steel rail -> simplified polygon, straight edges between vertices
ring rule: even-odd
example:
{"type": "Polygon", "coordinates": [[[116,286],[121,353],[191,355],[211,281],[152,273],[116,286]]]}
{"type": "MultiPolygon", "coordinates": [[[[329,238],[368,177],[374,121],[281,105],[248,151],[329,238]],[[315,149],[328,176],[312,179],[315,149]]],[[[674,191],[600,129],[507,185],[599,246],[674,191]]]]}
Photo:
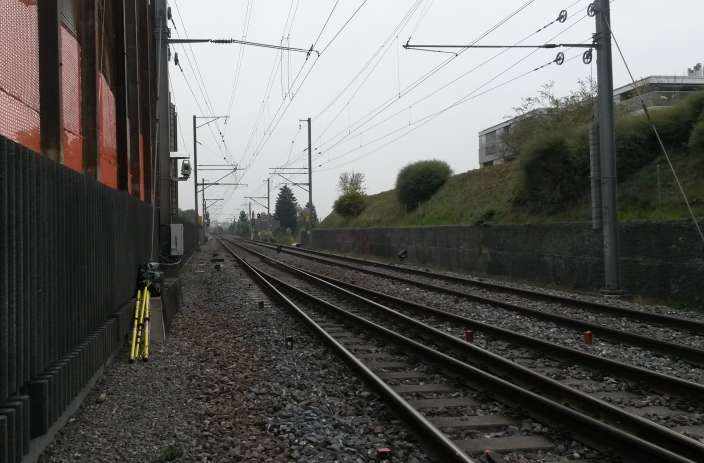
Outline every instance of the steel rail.
{"type": "MultiPolygon", "coordinates": [[[[667,326],[685,328],[704,333],[704,321],[693,320],[681,317],[643,311],[595,301],[587,301],[562,295],[554,294],[534,289],[521,288],[494,282],[490,282],[475,278],[455,276],[409,267],[390,264],[382,262],[315,250],[281,245],[282,250],[295,251],[291,254],[311,254],[380,268],[442,280],[454,283],[473,285],[487,289],[504,291],[517,295],[556,302],[606,313],[611,313],[644,321],[660,323],[667,326]]],[[[257,241],[250,241],[254,244],[275,249],[277,247],[257,241]]]]}
{"type": "Polygon", "coordinates": [[[465,327],[470,327],[561,357],[581,362],[595,368],[602,369],[629,379],[639,381],[658,387],[664,392],[678,394],[692,400],[704,400],[704,385],[615,360],[609,359],[551,342],[524,335],[508,329],[502,328],[468,317],[413,302],[317,273],[300,269],[234,242],[231,243],[273,264],[290,271],[294,272],[310,281],[315,281],[314,278],[326,281],[336,286],[347,289],[354,293],[381,300],[387,303],[397,304],[418,313],[427,314],[449,321],[460,323],[465,327]]]}
{"type": "Polygon", "coordinates": [[[432,446],[453,461],[468,463],[478,463],[468,456],[390,386],[377,375],[358,358],[341,344],[322,327],[280,291],[266,278],[264,273],[256,269],[239,256],[220,239],[220,243],[258,283],[290,309],[300,318],[317,334],[339,355],[350,365],[387,401],[392,404],[394,408],[402,413],[422,434],[426,438],[430,437],[432,441],[432,446]]]}
{"type": "MultiPolygon", "coordinates": [[[[400,319],[406,318],[408,322],[437,336],[444,335],[446,342],[454,343],[466,351],[484,356],[488,361],[502,364],[515,376],[531,382],[532,390],[562,390],[563,395],[568,396],[600,415],[596,418],[499,377],[362,317],[351,313],[331,303],[293,286],[246,263],[274,288],[278,287],[321,306],[350,323],[367,328],[381,335],[386,340],[392,340],[411,348],[422,356],[440,363],[455,374],[462,374],[463,380],[481,384],[493,395],[497,395],[509,403],[517,403],[545,422],[556,422],[566,426],[594,445],[602,448],[607,447],[634,461],[664,461],[682,462],[701,461],[704,457],[704,445],[643,418],[631,414],[552,380],[494,354],[466,343],[435,329],[392,310],[385,308],[389,313],[396,313],[400,319]],[[620,416],[620,424],[630,426],[637,431],[627,431],[602,421],[605,415],[620,416]],[[652,438],[665,443],[664,447],[652,442],[652,438]]],[[[221,241],[224,247],[241,263],[247,262],[221,241]]],[[[370,305],[383,306],[368,299],[370,305]]],[[[319,280],[326,285],[332,284],[319,280]]]]}
{"type": "MultiPolygon", "coordinates": [[[[704,350],[680,344],[649,337],[561,315],[522,306],[518,304],[478,295],[454,289],[423,282],[400,276],[388,274],[371,269],[360,267],[342,262],[336,262],[326,258],[284,250],[289,254],[305,258],[326,264],[337,266],[414,285],[421,288],[500,307],[514,312],[568,326],[591,331],[596,335],[601,335],[612,338],[620,342],[627,342],[661,352],[667,355],[675,355],[693,362],[704,365],[704,350]]],[[[277,246],[266,245],[258,242],[252,242],[257,245],[276,250],[277,246]]]]}

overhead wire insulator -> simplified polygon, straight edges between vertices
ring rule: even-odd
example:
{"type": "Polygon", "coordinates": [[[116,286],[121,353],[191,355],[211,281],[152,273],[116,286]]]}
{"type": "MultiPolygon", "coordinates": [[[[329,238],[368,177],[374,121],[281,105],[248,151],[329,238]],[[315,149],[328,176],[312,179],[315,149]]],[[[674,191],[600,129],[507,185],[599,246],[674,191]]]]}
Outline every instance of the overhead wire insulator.
{"type": "Polygon", "coordinates": [[[175,52],[174,55],[174,63],[176,67],[180,66],[178,52],[175,52]]]}
{"type": "Polygon", "coordinates": [[[564,64],[565,60],[565,56],[564,52],[559,52],[554,60],[554,62],[555,64],[560,65],[564,64]]]}
{"type": "Polygon", "coordinates": [[[583,53],[582,58],[584,64],[591,64],[593,59],[593,51],[592,49],[588,49],[583,53]]]}
{"type": "Polygon", "coordinates": [[[564,10],[561,10],[556,20],[557,22],[561,23],[565,23],[568,18],[568,14],[567,10],[563,9],[564,10]]]}
{"type": "Polygon", "coordinates": [[[597,4],[598,3],[594,2],[590,4],[587,9],[587,14],[589,17],[593,17],[596,15],[597,9],[597,4]]]}

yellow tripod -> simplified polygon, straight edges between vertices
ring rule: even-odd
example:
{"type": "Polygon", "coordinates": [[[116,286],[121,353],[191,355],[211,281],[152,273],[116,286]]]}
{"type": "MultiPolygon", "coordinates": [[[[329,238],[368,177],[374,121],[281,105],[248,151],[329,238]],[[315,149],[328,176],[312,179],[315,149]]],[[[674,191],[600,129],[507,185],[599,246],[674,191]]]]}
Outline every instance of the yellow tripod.
{"type": "Polygon", "coordinates": [[[129,361],[134,362],[137,358],[147,362],[149,356],[150,308],[150,299],[151,297],[148,284],[143,288],[138,291],[134,314],[130,350],[129,357],[129,361]]]}

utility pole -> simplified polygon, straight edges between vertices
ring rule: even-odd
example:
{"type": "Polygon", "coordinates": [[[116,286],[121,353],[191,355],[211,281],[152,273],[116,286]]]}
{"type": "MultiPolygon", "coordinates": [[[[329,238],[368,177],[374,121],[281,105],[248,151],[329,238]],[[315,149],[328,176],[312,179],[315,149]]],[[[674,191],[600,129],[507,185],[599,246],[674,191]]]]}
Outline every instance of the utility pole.
{"type": "MultiPolygon", "coordinates": [[[[590,144],[592,151],[598,146],[600,153],[598,157],[594,156],[591,171],[593,176],[592,189],[594,201],[593,210],[594,226],[598,226],[597,214],[599,213],[602,223],[605,283],[604,288],[605,292],[619,295],[621,288],[618,254],[617,183],[613,97],[613,74],[610,21],[610,0],[594,0],[587,8],[587,15],[596,19],[596,32],[592,43],[545,43],[537,45],[519,44],[506,45],[468,44],[411,44],[410,40],[402,47],[408,50],[431,51],[445,53],[458,53],[454,51],[449,52],[444,49],[460,50],[480,48],[484,49],[497,48],[507,49],[518,48],[552,49],[559,48],[585,48],[582,58],[584,64],[592,64],[593,49],[597,48],[598,80],[598,136],[593,135],[590,144]],[[600,184],[601,200],[598,191],[594,191],[594,184],[600,184]],[[597,174],[601,176],[598,181],[597,174]]],[[[554,22],[567,22],[568,10],[562,9],[554,22]]],[[[558,65],[564,64],[565,60],[564,52],[560,51],[553,62],[558,65]]]]}
{"type": "Polygon", "coordinates": [[[610,26],[610,0],[595,0],[595,12],[596,25],[598,80],[599,106],[599,144],[601,152],[601,184],[603,231],[603,240],[605,283],[605,291],[610,292],[617,292],[621,289],[619,263],[617,201],[617,180],[613,96],[613,71],[610,26]]]}
{"type": "Polygon", "coordinates": [[[253,240],[253,224],[252,205],[251,200],[249,203],[249,215],[250,235],[250,240],[253,240]]]}
{"type": "Polygon", "coordinates": [[[270,198],[271,200],[270,192],[270,178],[267,178],[267,214],[270,215],[271,215],[270,206],[270,198]]]}
{"type": "Polygon", "coordinates": [[[195,219],[197,225],[198,223],[198,173],[197,142],[197,116],[193,114],[193,151],[194,163],[193,167],[194,175],[194,201],[195,219]]]}
{"type": "MultiPolygon", "coordinates": [[[[193,115],[193,142],[194,164],[193,168],[194,176],[194,207],[197,223],[198,217],[198,168],[197,147],[198,143],[197,138],[197,129],[207,125],[220,119],[228,119],[228,116],[199,116],[193,115]],[[209,119],[205,122],[203,124],[197,125],[197,119],[209,119]]],[[[202,212],[205,212],[204,207],[202,212]]]]}
{"type": "Polygon", "coordinates": [[[311,209],[313,206],[313,195],[312,172],[312,135],[311,118],[299,120],[303,122],[307,122],[308,130],[308,186],[309,202],[311,209]]]}

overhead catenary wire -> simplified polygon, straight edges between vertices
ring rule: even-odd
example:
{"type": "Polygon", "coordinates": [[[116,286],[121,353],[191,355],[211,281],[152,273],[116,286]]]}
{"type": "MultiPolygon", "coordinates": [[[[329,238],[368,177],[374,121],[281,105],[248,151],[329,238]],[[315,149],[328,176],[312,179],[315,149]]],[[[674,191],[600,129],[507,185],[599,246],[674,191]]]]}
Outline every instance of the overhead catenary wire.
{"type": "MultiPolygon", "coordinates": [[[[232,87],[226,113],[228,117],[231,116],[233,106],[237,95],[237,91],[239,83],[246,46],[245,44],[241,44],[239,49],[234,72],[232,87]]],[[[245,20],[242,27],[242,41],[247,41],[249,30],[253,14],[253,9],[254,0],[249,0],[246,6],[245,15],[244,13],[245,20]]],[[[228,125],[228,119],[226,119],[224,124],[228,125]]]]}
{"type": "MultiPolygon", "coordinates": [[[[495,86],[476,94],[479,89],[488,83],[484,84],[459,100],[445,107],[440,110],[425,116],[410,124],[410,128],[406,126],[401,127],[371,142],[372,143],[388,137],[406,128],[405,132],[371,151],[364,154],[351,160],[346,161],[337,165],[317,170],[323,172],[334,170],[360,160],[373,154],[403,138],[418,129],[426,125],[440,115],[460,105],[496,90],[554,64],[554,60],[550,61],[505,81],[495,86]]],[[[571,61],[581,56],[579,54],[565,60],[565,62],[571,61]]],[[[362,148],[361,147],[344,154],[344,156],[362,148]]],[[[333,160],[343,157],[342,155],[333,160]]],[[[317,167],[321,167],[325,164],[323,164],[317,167]]],[[[493,77],[489,82],[494,79],[493,77]]]]}
{"type": "MultiPolygon", "coordinates": [[[[283,99],[280,105],[266,130],[262,139],[255,150],[250,157],[252,161],[257,158],[264,148],[288,110],[295,98],[298,94],[323,53],[317,55],[298,85],[287,101],[283,99]]],[[[298,79],[306,65],[309,61],[307,56],[305,61],[299,70],[292,84],[292,89],[296,84],[298,79]]],[[[322,37],[324,31],[328,24],[326,20],[317,37],[322,37]]],[[[311,47],[312,50],[317,46],[317,40],[311,47]]],[[[251,161],[244,165],[248,166],[251,165],[251,161]]]]}
{"type": "MultiPolygon", "coordinates": [[[[413,123],[399,127],[384,135],[376,138],[359,147],[353,148],[342,154],[327,160],[318,166],[319,167],[358,151],[371,144],[382,140],[392,135],[401,131],[408,126],[414,126],[404,136],[415,130],[427,122],[457,106],[464,103],[470,99],[474,99],[473,95],[477,92],[517,66],[541,49],[537,49],[532,51],[513,63],[465,96],[441,110],[426,116],[413,123]],[[419,122],[424,122],[418,127],[419,122]]],[[[555,60],[533,69],[518,77],[519,78],[537,71],[553,63],[555,60]]],[[[556,36],[560,35],[573,27],[586,17],[586,15],[568,27],[559,32],[556,36]]],[[[516,77],[510,81],[489,90],[493,90],[516,80],[516,77]]],[[[570,61],[574,59],[573,57],[565,61],[570,61]]],[[[488,92],[482,92],[478,97],[488,92]]],[[[403,137],[400,137],[393,140],[395,141],[403,137]]]]}
{"type": "MultiPolygon", "coordinates": [[[[467,50],[461,50],[447,59],[438,64],[433,66],[430,70],[410,84],[397,96],[391,97],[373,109],[361,118],[367,122],[368,118],[372,118],[392,106],[403,97],[413,91],[438,72],[444,68],[467,50]]],[[[528,0],[481,34],[470,43],[477,43],[502,26],[533,4],[535,0],[528,0]]],[[[316,137],[316,145],[319,149],[326,143],[319,141],[333,124],[336,118],[316,137]]],[[[340,95],[339,93],[333,101],[320,112],[316,117],[318,117],[328,110],[330,106],[336,102],[340,95]]],[[[332,138],[335,139],[341,134],[345,133],[341,131],[332,138]]],[[[348,101],[348,104],[352,101],[348,101]]]]}
{"type": "MultiPolygon", "coordinates": [[[[196,54],[191,44],[181,44],[187,63],[191,69],[198,88],[204,100],[206,107],[211,114],[215,114],[214,106],[207,91],[207,89],[197,58],[196,54]]],[[[220,149],[223,158],[227,158],[227,146],[219,122],[215,120],[215,127],[218,132],[223,149],[220,149]]],[[[189,35],[179,7],[178,0],[174,0],[175,9],[183,30],[183,34],[187,40],[189,35]]],[[[176,34],[180,37],[179,29],[172,16],[171,20],[176,34]]],[[[208,129],[214,137],[213,129],[209,124],[208,129]]]]}
{"type": "Polygon", "coordinates": [[[648,123],[656,138],[659,146],[666,159],[676,184],[685,204],[691,219],[703,244],[704,242],[704,232],[695,214],[688,197],[675,168],[668,151],[646,105],[633,74],[620,45],[611,28],[610,24],[604,20],[603,22],[615,44],[621,59],[625,67],[632,82],[634,90],[638,97],[648,123]]]}
{"type": "MultiPolygon", "coordinates": [[[[318,144],[316,148],[320,154],[330,151],[354,135],[358,136],[371,130],[401,114],[409,110],[414,106],[432,97],[478,69],[491,62],[509,50],[503,50],[471,68],[427,95],[417,100],[373,125],[362,130],[363,127],[368,124],[376,117],[390,107],[389,100],[383,105],[379,106],[359,120],[350,128],[344,131],[339,132],[337,140],[333,139],[333,144],[329,146],[325,146],[325,142],[318,144]]],[[[586,18],[587,14],[580,18],[547,40],[553,40],[571,29],[586,18]]],[[[515,43],[519,44],[538,34],[558,20],[554,20],[515,43]]],[[[539,50],[534,50],[516,63],[517,64],[533,55],[539,50]]],[[[580,2],[574,2],[573,5],[580,2]]]]}

